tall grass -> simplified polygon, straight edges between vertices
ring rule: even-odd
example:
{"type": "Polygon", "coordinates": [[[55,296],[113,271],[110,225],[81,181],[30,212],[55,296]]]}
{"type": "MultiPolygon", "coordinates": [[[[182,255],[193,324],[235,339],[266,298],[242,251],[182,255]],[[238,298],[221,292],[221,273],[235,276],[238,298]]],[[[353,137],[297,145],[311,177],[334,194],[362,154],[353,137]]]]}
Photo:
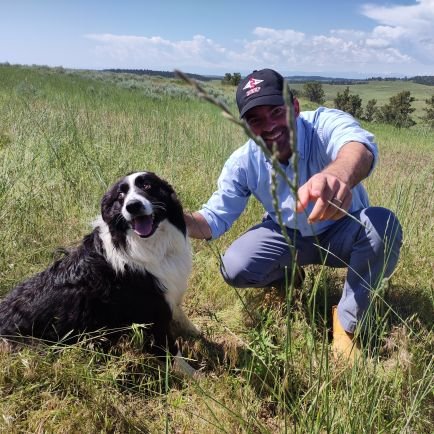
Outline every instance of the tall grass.
{"type": "MultiPolygon", "coordinates": [[[[228,287],[219,274],[218,256],[240,233],[258,221],[263,210],[253,201],[228,234],[213,243],[194,242],[194,267],[185,310],[202,329],[206,338],[182,343],[183,350],[204,373],[204,377],[193,381],[179,380],[137,350],[134,341],[122,343],[112,354],[101,354],[87,342],[72,347],[28,348],[16,353],[0,353],[0,432],[294,432],[433,432],[433,253],[433,165],[432,132],[417,129],[401,130],[374,124],[365,126],[376,134],[381,156],[379,166],[366,183],[372,203],[394,209],[403,225],[405,238],[400,263],[388,286],[377,287],[370,335],[364,336],[364,357],[351,371],[329,362],[330,306],[339,298],[344,276],[341,271],[309,266],[303,289],[291,288],[283,297],[275,292],[251,289],[240,292],[228,287]]],[[[224,119],[216,107],[192,97],[183,83],[155,78],[161,88],[172,86],[183,90],[164,93],[154,92],[155,82],[125,84],[129,77],[107,77],[97,74],[2,66],[0,70],[0,217],[0,294],[6,293],[15,283],[49,265],[55,248],[76,243],[89,229],[89,223],[99,211],[99,201],[105,188],[119,177],[132,170],[153,170],[170,181],[176,188],[185,207],[194,210],[209,198],[226,157],[246,139],[241,129],[224,119]]],[[[224,99],[233,108],[232,96],[225,94],[224,99]]],[[[217,98],[222,91],[216,86],[217,98]]]]}

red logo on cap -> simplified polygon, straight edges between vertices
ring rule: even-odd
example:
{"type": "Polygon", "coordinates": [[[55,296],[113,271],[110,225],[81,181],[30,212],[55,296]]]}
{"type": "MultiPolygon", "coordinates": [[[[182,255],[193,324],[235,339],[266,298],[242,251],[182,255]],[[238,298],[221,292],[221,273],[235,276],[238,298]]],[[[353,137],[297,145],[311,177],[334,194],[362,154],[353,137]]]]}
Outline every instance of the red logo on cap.
{"type": "Polygon", "coordinates": [[[256,87],[255,87],[246,92],[246,96],[250,96],[251,94],[259,92],[261,88],[260,86],[256,87]]]}
{"type": "Polygon", "coordinates": [[[256,87],[256,85],[264,81],[265,80],[259,80],[252,77],[252,79],[251,77],[245,86],[244,86],[243,90],[250,89],[252,89],[256,87]]]}

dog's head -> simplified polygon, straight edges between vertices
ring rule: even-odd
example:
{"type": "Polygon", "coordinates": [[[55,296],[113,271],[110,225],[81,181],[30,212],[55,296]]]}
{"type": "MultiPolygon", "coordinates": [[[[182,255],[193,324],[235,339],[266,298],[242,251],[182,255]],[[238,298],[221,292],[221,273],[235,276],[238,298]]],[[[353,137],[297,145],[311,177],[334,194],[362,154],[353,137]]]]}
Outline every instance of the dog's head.
{"type": "Polygon", "coordinates": [[[186,229],[181,205],[173,189],[168,183],[151,172],[137,172],[126,176],[115,183],[104,196],[101,203],[101,214],[103,219],[107,224],[112,235],[119,232],[126,233],[129,229],[137,236],[141,238],[148,238],[154,235],[162,221],[167,219],[185,235],[186,229]]]}

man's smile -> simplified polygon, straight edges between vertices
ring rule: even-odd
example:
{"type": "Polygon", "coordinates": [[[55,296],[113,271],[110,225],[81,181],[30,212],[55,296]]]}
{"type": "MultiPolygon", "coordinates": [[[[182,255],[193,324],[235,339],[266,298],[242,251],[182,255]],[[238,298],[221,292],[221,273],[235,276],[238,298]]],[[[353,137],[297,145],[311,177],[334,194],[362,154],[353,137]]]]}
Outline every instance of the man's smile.
{"type": "Polygon", "coordinates": [[[276,141],[280,138],[284,131],[280,130],[264,137],[264,140],[267,142],[271,142],[271,143],[276,141]]]}

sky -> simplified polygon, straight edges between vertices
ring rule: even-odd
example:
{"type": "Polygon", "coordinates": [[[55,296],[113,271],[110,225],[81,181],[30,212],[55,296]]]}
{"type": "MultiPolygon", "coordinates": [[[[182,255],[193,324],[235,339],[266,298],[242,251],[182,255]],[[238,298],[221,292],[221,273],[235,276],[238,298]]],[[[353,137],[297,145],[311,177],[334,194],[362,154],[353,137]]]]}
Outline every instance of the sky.
{"type": "Polygon", "coordinates": [[[66,68],[89,69],[123,68],[170,71],[177,69],[187,72],[210,75],[222,75],[227,72],[240,72],[243,76],[255,69],[274,68],[284,75],[317,75],[353,78],[357,77],[434,75],[434,0],[251,0],[247,1],[225,0],[21,0],[0,0],[0,62],[15,64],[62,66],[66,68]]]}

